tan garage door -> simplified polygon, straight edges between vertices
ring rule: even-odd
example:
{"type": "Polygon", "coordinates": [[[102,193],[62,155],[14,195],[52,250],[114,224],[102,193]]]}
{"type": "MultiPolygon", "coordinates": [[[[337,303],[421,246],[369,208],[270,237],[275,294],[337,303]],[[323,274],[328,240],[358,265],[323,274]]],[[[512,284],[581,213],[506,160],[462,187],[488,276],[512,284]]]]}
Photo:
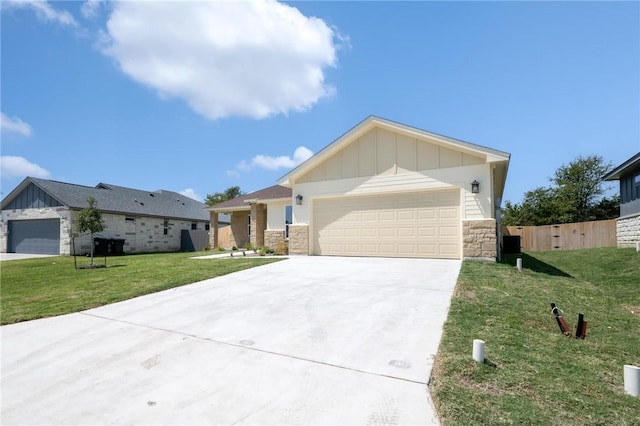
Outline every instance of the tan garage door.
{"type": "Polygon", "coordinates": [[[314,254],[319,255],[399,257],[460,258],[460,221],[459,192],[454,190],[357,197],[349,197],[315,200],[313,211],[313,234],[314,254]]]}

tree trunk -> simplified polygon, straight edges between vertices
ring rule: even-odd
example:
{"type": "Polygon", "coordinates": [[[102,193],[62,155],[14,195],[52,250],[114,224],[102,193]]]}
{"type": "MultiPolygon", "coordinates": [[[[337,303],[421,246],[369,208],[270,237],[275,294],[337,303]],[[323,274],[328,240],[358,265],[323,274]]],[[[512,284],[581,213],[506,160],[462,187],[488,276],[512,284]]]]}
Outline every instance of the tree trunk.
{"type": "Polygon", "coordinates": [[[90,248],[91,246],[90,253],[90,265],[93,266],[94,262],[94,246],[95,248],[94,239],[94,235],[92,232],[90,235],[90,248]]]}

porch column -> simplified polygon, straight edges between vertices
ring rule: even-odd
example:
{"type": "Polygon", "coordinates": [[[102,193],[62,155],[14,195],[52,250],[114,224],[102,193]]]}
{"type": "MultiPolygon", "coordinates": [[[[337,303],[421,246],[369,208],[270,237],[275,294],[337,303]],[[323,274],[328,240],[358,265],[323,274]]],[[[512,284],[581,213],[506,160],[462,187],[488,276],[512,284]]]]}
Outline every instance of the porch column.
{"type": "Polygon", "coordinates": [[[218,234],[219,228],[219,224],[218,213],[214,211],[210,211],[210,231],[209,235],[210,247],[212,250],[218,248],[219,241],[218,234]]]}
{"type": "Polygon", "coordinates": [[[250,242],[252,246],[257,247],[264,247],[264,232],[266,228],[266,205],[258,203],[253,203],[255,204],[251,204],[251,229],[250,242]]]}

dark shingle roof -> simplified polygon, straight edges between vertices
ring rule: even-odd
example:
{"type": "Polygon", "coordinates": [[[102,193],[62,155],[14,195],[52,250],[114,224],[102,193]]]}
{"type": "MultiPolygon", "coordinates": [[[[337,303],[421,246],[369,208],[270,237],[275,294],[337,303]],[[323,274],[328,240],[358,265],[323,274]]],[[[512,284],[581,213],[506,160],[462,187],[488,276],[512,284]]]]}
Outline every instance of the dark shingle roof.
{"type": "MultiPolygon", "coordinates": [[[[204,209],[208,206],[200,202],[175,192],[162,190],[152,191],[141,190],[101,183],[95,187],[91,187],[43,179],[27,177],[17,189],[26,187],[29,181],[34,184],[66,206],[75,209],[81,209],[87,207],[87,198],[92,197],[96,199],[99,211],[136,215],[205,221],[209,221],[209,212],[204,209]]],[[[9,202],[21,192],[15,190],[2,201],[3,206],[9,202]]]]}
{"type": "Polygon", "coordinates": [[[248,194],[241,195],[233,199],[219,203],[211,207],[212,210],[223,209],[230,209],[236,207],[248,207],[247,200],[258,200],[262,201],[269,200],[287,198],[291,198],[293,189],[278,185],[274,185],[248,194]]]}

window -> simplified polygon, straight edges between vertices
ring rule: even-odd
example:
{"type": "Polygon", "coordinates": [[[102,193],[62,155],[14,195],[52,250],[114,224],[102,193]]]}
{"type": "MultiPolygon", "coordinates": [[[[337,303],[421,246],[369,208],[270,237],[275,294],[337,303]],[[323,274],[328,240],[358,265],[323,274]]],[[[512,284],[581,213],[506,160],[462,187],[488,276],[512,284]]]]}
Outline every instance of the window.
{"type": "Polygon", "coordinates": [[[636,195],[636,199],[640,199],[640,173],[639,173],[635,175],[634,179],[634,183],[636,195]]]}
{"type": "Polygon", "coordinates": [[[247,219],[247,235],[250,236],[251,236],[251,216],[249,215],[247,219]]]}
{"type": "Polygon", "coordinates": [[[163,225],[163,233],[164,235],[168,235],[169,226],[169,222],[168,220],[164,220],[163,225]]]}
{"type": "Polygon", "coordinates": [[[292,205],[288,205],[286,206],[285,207],[285,239],[289,239],[289,226],[292,222],[292,205]]]}
{"type": "Polygon", "coordinates": [[[210,225],[211,224],[207,223],[205,225],[205,230],[208,231],[210,230],[210,225]]]}
{"type": "Polygon", "coordinates": [[[197,223],[191,223],[191,230],[197,230],[197,223]]]}

